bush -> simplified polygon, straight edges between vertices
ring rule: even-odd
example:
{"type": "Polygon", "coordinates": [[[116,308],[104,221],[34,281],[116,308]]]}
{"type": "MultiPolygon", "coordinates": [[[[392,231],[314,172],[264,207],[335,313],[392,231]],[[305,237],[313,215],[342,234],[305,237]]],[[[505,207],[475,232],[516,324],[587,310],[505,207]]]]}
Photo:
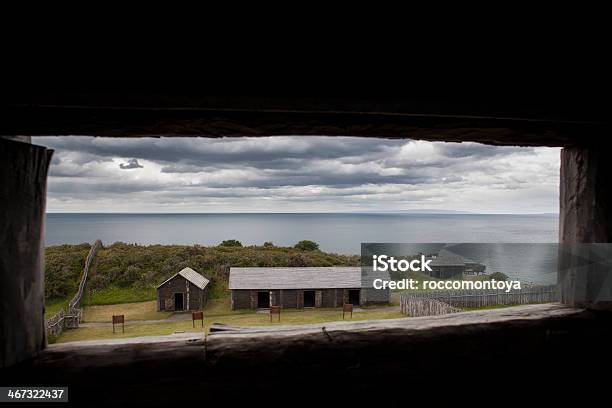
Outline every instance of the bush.
{"type": "Polygon", "coordinates": [[[233,239],[229,240],[225,240],[221,242],[220,246],[229,247],[241,247],[243,246],[241,242],[237,240],[233,239]]]}
{"type": "Polygon", "coordinates": [[[88,280],[87,285],[92,289],[103,289],[110,285],[110,277],[107,275],[102,275],[98,274],[88,278],[88,280]]]}
{"type": "Polygon", "coordinates": [[[505,274],[500,272],[496,272],[489,275],[489,279],[492,280],[500,281],[504,281],[508,280],[508,276],[505,274]]]}
{"type": "Polygon", "coordinates": [[[299,254],[294,254],[290,256],[288,262],[288,266],[293,267],[302,267],[307,266],[310,260],[305,256],[303,254],[297,253],[299,254]]]}
{"type": "Polygon", "coordinates": [[[308,240],[302,240],[295,245],[294,248],[304,251],[314,251],[319,249],[319,245],[316,242],[308,240]]]}
{"type": "Polygon", "coordinates": [[[140,269],[137,266],[131,265],[126,268],[124,272],[120,277],[117,282],[120,287],[130,287],[135,283],[140,280],[142,273],[140,269]]]}
{"type": "Polygon", "coordinates": [[[274,247],[274,244],[272,242],[268,241],[266,242],[264,242],[263,246],[266,247],[274,247]]]}

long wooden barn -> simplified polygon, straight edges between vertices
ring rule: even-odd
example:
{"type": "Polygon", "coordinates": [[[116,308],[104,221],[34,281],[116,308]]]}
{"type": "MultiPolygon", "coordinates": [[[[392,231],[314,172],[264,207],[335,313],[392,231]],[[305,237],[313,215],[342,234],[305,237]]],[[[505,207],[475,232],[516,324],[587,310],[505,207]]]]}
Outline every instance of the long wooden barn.
{"type": "MultiPolygon", "coordinates": [[[[356,305],[381,304],[389,303],[389,289],[376,289],[372,288],[372,276],[362,276],[361,267],[255,267],[251,268],[230,268],[229,288],[231,292],[231,306],[233,310],[240,309],[248,309],[267,308],[271,306],[280,306],[289,308],[326,307],[338,307],[345,303],[356,305]]],[[[388,280],[388,275],[380,277],[388,280]]]]}

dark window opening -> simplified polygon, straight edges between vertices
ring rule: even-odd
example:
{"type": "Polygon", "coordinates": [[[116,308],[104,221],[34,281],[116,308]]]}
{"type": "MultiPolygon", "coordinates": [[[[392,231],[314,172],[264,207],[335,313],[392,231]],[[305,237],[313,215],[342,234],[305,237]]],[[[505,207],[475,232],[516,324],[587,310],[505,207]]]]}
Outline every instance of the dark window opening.
{"type": "Polygon", "coordinates": [[[304,291],[304,307],[315,307],[315,291],[304,291]]]}
{"type": "Polygon", "coordinates": [[[270,304],[270,296],[269,292],[258,292],[257,305],[258,308],[269,308],[270,304]]]}
{"type": "Polygon", "coordinates": [[[353,305],[358,306],[360,303],[360,290],[356,289],[358,290],[349,290],[348,303],[353,305]]]}
{"type": "Polygon", "coordinates": [[[184,310],[184,298],[183,293],[175,293],[175,299],[174,297],[175,303],[175,311],[180,311],[184,310]]]}

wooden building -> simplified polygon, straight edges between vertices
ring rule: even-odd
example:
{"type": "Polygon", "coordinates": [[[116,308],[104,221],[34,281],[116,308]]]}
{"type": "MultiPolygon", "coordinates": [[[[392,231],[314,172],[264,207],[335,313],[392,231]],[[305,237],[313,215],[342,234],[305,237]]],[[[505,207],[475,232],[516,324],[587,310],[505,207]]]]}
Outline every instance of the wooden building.
{"type": "Polygon", "coordinates": [[[460,278],[465,274],[473,274],[484,273],[486,266],[445,249],[442,249],[432,260],[432,261],[429,265],[431,268],[430,276],[442,279],[460,278]]]}
{"type": "Polygon", "coordinates": [[[190,268],[186,267],[162,283],[157,288],[157,292],[158,310],[176,311],[201,310],[205,305],[208,299],[209,279],[190,268]]]}
{"type": "MultiPolygon", "coordinates": [[[[354,305],[379,304],[389,303],[389,290],[377,290],[372,287],[372,276],[362,276],[361,267],[255,267],[253,268],[230,268],[229,287],[231,291],[231,310],[244,309],[268,308],[270,305],[291,308],[320,307],[338,307],[345,303],[350,303],[354,305]]],[[[383,279],[389,279],[387,274],[383,279]]]]}

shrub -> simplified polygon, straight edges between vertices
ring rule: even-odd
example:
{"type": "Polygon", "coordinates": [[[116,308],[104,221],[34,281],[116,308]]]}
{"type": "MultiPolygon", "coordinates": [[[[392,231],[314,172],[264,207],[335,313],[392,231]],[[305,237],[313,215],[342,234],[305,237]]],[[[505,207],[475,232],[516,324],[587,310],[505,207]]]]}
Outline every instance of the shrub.
{"type": "Polygon", "coordinates": [[[110,277],[107,275],[96,274],[96,275],[89,277],[88,280],[87,285],[92,289],[103,289],[107,287],[109,285],[110,281],[110,277]]]}
{"type": "Polygon", "coordinates": [[[274,247],[274,244],[272,242],[268,241],[266,242],[264,242],[263,246],[266,247],[274,247]]]}
{"type": "Polygon", "coordinates": [[[508,276],[505,274],[500,272],[496,272],[489,275],[489,279],[492,280],[500,281],[504,281],[508,280],[508,276]]]}
{"type": "Polygon", "coordinates": [[[319,245],[316,242],[308,240],[302,240],[295,245],[294,248],[304,251],[314,251],[319,249],[319,245]]]}
{"type": "Polygon", "coordinates": [[[241,242],[237,240],[233,239],[229,239],[231,240],[225,240],[221,242],[220,246],[229,247],[241,247],[243,246],[241,242]]]}
{"type": "Polygon", "coordinates": [[[124,273],[119,277],[118,283],[120,287],[130,287],[135,283],[140,280],[142,272],[137,266],[131,265],[126,268],[124,273]]]}
{"type": "Polygon", "coordinates": [[[308,265],[308,263],[309,259],[305,256],[303,254],[297,253],[299,254],[292,254],[289,258],[288,262],[288,266],[293,267],[303,267],[308,265]]]}

